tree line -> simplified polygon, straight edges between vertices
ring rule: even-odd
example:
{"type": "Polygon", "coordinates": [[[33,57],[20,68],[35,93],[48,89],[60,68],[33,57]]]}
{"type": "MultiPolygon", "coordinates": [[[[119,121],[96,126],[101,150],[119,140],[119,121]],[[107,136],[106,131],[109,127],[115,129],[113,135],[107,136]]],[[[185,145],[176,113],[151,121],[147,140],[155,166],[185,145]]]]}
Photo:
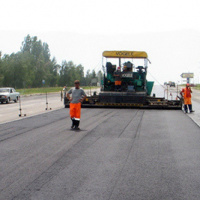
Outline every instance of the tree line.
{"type": "Polygon", "coordinates": [[[0,87],[28,88],[40,87],[44,86],[47,87],[62,86],[66,85],[69,86],[73,86],[76,79],[80,80],[82,85],[91,85],[93,79],[100,81],[102,77],[101,71],[95,72],[95,70],[88,70],[84,75],[84,68],[81,64],[75,65],[72,61],[68,61],[64,60],[61,65],[58,64],[55,57],[51,59],[49,47],[47,43],[42,43],[42,41],[37,38],[37,36],[32,37],[29,35],[27,35],[22,43],[21,47],[19,52],[10,54],[1,55],[0,51],[0,87]]]}

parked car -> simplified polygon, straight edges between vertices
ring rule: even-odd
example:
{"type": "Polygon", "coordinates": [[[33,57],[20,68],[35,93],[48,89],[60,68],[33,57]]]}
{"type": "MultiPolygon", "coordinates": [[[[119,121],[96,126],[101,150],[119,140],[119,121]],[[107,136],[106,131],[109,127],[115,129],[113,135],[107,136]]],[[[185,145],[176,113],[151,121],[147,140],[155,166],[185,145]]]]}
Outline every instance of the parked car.
{"type": "Polygon", "coordinates": [[[17,102],[20,96],[20,93],[19,92],[15,92],[17,91],[13,88],[0,88],[0,102],[3,103],[5,102],[8,103],[11,101],[17,102]]]}
{"type": "Polygon", "coordinates": [[[171,87],[175,87],[175,85],[176,87],[175,82],[170,81],[168,82],[164,82],[164,85],[169,85],[171,87]]]}
{"type": "Polygon", "coordinates": [[[171,87],[175,87],[175,82],[169,82],[169,86],[171,87]]]}

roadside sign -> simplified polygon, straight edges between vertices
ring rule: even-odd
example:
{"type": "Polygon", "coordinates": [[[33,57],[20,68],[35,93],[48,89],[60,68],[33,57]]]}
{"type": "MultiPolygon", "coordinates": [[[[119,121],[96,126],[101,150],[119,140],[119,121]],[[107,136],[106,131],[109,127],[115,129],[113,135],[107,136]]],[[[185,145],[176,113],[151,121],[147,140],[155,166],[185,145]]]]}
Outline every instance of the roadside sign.
{"type": "Polygon", "coordinates": [[[91,83],[92,84],[96,84],[98,82],[98,78],[92,78],[91,83]]]}
{"type": "Polygon", "coordinates": [[[181,76],[183,78],[193,78],[194,77],[194,73],[182,73],[181,76]]]}

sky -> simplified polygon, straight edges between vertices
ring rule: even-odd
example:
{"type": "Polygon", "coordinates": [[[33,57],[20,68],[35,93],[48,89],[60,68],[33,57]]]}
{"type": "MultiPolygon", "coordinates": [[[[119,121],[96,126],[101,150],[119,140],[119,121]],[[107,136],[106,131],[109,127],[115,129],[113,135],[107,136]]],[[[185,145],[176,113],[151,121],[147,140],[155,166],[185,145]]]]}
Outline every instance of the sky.
{"type": "Polygon", "coordinates": [[[72,61],[76,64],[82,64],[86,70],[101,70],[102,52],[105,50],[123,50],[146,51],[151,62],[148,69],[148,79],[161,84],[168,81],[181,82],[181,74],[187,72],[194,73],[194,78],[191,82],[200,83],[200,11],[200,0],[128,0],[103,0],[99,1],[95,0],[21,0],[0,0],[0,50],[3,55],[19,51],[23,40],[29,33],[31,37],[36,36],[43,42],[45,42],[49,45],[51,56],[56,58],[59,65],[63,60],[72,61]]]}

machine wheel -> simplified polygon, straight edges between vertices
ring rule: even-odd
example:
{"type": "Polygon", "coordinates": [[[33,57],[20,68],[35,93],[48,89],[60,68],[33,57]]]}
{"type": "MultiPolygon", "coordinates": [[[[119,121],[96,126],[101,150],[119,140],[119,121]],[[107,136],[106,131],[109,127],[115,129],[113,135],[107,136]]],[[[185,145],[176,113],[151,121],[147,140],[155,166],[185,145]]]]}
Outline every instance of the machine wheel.
{"type": "Polygon", "coordinates": [[[18,102],[18,97],[15,97],[17,98],[13,101],[16,103],[18,102]]]}
{"type": "Polygon", "coordinates": [[[8,104],[10,103],[10,99],[9,97],[6,101],[7,105],[8,104]]]}

